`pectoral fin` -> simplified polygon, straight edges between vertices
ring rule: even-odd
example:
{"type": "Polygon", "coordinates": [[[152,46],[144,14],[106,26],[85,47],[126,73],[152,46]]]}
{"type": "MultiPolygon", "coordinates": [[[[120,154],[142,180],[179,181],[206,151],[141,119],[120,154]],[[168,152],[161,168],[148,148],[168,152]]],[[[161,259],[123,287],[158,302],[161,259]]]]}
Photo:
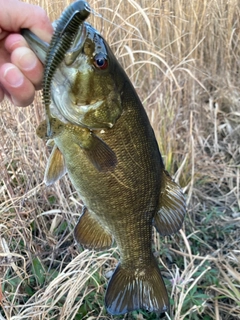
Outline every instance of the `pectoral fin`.
{"type": "Polygon", "coordinates": [[[45,172],[44,181],[47,186],[51,185],[61,178],[66,172],[66,168],[64,159],[63,155],[57,146],[55,145],[51,153],[45,172]]]}
{"type": "Polygon", "coordinates": [[[101,172],[113,171],[117,164],[117,158],[115,152],[101,139],[93,132],[89,129],[74,125],[68,124],[63,128],[70,133],[72,137],[72,141],[78,144],[83,151],[84,151],[86,156],[96,169],[101,172]]]}
{"type": "Polygon", "coordinates": [[[157,230],[160,234],[164,236],[172,234],[177,232],[181,228],[184,218],[186,212],[186,208],[185,199],[181,189],[172,179],[168,173],[164,170],[162,180],[162,187],[159,202],[159,210],[154,217],[154,224],[157,230]]]}
{"type": "Polygon", "coordinates": [[[116,167],[117,161],[116,155],[112,149],[102,140],[98,137],[92,133],[91,138],[91,142],[89,147],[84,149],[86,155],[91,162],[98,171],[103,172],[112,171],[116,167]]]}
{"type": "Polygon", "coordinates": [[[112,243],[112,235],[105,229],[100,225],[99,221],[96,220],[92,214],[88,211],[86,207],[84,207],[83,212],[75,228],[74,233],[75,238],[77,242],[83,245],[84,247],[97,250],[101,250],[106,249],[111,247],[112,243]]]}

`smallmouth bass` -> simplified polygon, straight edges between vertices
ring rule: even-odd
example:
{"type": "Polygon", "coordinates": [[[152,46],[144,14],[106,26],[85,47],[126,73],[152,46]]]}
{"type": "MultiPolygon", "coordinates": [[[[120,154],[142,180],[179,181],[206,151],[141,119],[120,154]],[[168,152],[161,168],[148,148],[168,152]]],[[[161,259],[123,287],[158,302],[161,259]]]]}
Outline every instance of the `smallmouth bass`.
{"type": "MultiPolygon", "coordinates": [[[[120,252],[120,261],[108,284],[105,299],[107,311],[114,316],[135,310],[142,309],[157,313],[166,312],[169,307],[168,295],[155,258],[151,249],[153,225],[163,237],[176,232],[181,228],[186,210],[184,197],[180,188],[171,178],[165,169],[152,127],[140,100],[130,80],[118,62],[106,41],[91,25],[84,21],[87,14],[76,29],[69,48],[63,53],[50,78],[49,85],[52,102],[47,113],[47,118],[37,129],[38,136],[43,139],[53,139],[54,145],[46,170],[44,180],[47,185],[53,184],[67,172],[71,181],[84,203],[84,208],[74,231],[75,239],[86,248],[100,250],[109,248],[115,240],[120,252]]],[[[49,46],[28,30],[24,30],[23,35],[42,62],[51,67],[48,58],[49,46]]],[[[60,18],[59,23],[63,23],[63,31],[70,20],[71,16],[67,21],[60,18]]],[[[62,40],[55,37],[55,46],[62,40]]],[[[77,1],[82,5],[85,1],[77,1]]],[[[54,47],[51,41],[50,47],[54,47]]]]}

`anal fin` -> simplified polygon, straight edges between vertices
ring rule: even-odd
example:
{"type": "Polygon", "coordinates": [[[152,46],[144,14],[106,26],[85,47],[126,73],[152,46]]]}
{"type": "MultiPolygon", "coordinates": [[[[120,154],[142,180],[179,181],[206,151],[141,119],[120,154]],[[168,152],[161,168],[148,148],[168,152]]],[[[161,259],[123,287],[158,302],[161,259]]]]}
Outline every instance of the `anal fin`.
{"type": "Polygon", "coordinates": [[[186,205],[184,195],[180,187],[175,183],[167,172],[168,171],[164,171],[162,177],[162,187],[159,202],[159,211],[155,214],[154,219],[154,224],[157,230],[160,234],[164,236],[172,234],[177,232],[182,226],[182,225],[186,211],[186,205]]]}
{"type": "Polygon", "coordinates": [[[106,249],[111,247],[112,243],[112,235],[105,229],[100,224],[94,217],[87,209],[88,208],[84,207],[83,212],[74,230],[74,235],[77,242],[81,244],[85,247],[90,249],[101,250],[106,249]]]}

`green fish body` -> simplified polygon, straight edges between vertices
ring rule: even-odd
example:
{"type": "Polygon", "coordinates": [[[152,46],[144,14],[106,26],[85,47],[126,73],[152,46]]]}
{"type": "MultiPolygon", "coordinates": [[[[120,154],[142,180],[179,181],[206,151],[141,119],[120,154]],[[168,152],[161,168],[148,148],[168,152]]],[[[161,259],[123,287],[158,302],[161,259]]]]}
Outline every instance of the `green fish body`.
{"type": "MultiPolygon", "coordinates": [[[[84,207],[74,232],[76,240],[87,248],[99,250],[109,248],[115,240],[120,252],[120,261],[108,284],[105,299],[106,308],[112,315],[123,314],[134,310],[143,309],[159,313],[167,311],[169,306],[168,295],[157,264],[152,252],[152,233],[153,225],[164,236],[177,232],[181,227],[185,212],[185,202],[181,189],[171,178],[165,170],[153,130],[140,100],[128,77],[120,65],[106,42],[92,26],[84,22],[77,40],[73,43],[71,50],[66,53],[65,58],[57,68],[53,77],[51,88],[52,103],[50,124],[52,131],[49,137],[46,120],[38,127],[37,134],[43,139],[53,139],[55,145],[49,160],[45,174],[45,181],[48,185],[54,183],[67,172],[72,183],[81,197],[84,207]]],[[[33,48],[44,48],[44,44],[30,33],[24,35],[29,43],[33,40],[33,48]]]]}

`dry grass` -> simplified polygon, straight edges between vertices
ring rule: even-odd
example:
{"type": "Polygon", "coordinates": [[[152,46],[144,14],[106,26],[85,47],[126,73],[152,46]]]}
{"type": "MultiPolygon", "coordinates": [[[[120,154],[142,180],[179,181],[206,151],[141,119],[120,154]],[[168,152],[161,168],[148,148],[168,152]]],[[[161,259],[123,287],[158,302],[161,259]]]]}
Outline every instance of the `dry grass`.
{"type": "MultiPolygon", "coordinates": [[[[185,226],[179,234],[163,239],[154,233],[156,255],[161,257],[162,269],[172,301],[172,313],[166,317],[173,320],[187,319],[240,319],[240,228],[240,125],[239,62],[240,2],[236,0],[193,0],[150,0],[123,0],[118,2],[98,0],[89,4],[104,17],[91,17],[91,22],[106,38],[129,75],[146,107],[157,137],[167,169],[173,174],[183,187],[187,197],[188,209],[185,226]]],[[[66,177],[49,189],[42,183],[46,161],[49,151],[35,135],[35,129],[43,115],[39,93],[33,106],[26,108],[17,108],[6,102],[1,104],[1,128],[0,151],[1,158],[0,209],[0,274],[1,278],[0,297],[0,319],[114,319],[105,312],[103,305],[103,296],[106,284],[105,278],[115,266],[118,256],[116,248],[100,254],[80,249],[73,241],[72,232],[80,210],[80,200],[66,177]]],[[[44,7],[54,21],[69,1],[39,1],[34,2],[44,7]]],[[[117,319],[157,319],[153,314],[135,313],[117,319]]]]}

